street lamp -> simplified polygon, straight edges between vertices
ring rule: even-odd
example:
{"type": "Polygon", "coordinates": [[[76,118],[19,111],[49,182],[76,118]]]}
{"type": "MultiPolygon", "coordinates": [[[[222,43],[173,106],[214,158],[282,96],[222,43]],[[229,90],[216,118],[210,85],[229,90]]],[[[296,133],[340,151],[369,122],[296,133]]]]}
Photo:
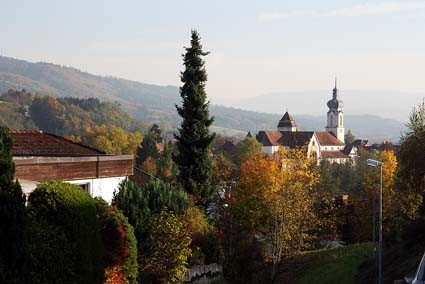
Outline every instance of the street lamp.
{"type": "Polygon", "coordinates": [[[383,163],[379,161],[371,159],[367,159],[367,165],[370,166],[375,167],[379,167],[380,169],[380,187],[379,206],[379,284],[382,284],[382,167],[383,163]]]}

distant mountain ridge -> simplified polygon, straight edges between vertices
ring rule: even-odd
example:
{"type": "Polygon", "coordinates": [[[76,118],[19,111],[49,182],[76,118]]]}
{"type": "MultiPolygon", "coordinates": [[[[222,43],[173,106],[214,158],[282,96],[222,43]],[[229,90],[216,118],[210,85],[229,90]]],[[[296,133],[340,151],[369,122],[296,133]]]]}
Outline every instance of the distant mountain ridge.
{"type": "MultiPolygon", "coordinates": [[[[413,107],[420,103],[425,96],[424,92],[379,91],[349,90],[339,87],[339,94],[344,103],[344,114],[357,115],[369,114],[402,121],[406,121],[413,107]]],[[[249,110],[262,112],[279,113],[284,112],[286,108],[293,114],[325,115],[328,110],[326,104],[328,100],[332,97],[332,85],[328,90],[305,91],[295,92],[279,92],[267,94],[234,102],[232,105],[249,110]]]]}
{"type": "MultiPolygon", "coordinates": [[[[19,90],[24,89],[31,92],[46,94],[56,97],[67,97],[98,98],[105,101],[115,101],[122,105],[123,109],[136,118],[148,123],[157,123],[166,128],[177,128],[180,123],[180,118],[175,110],[175,104],[179,104],[181,100],[178,87],[174,86],[160,86],[111,77],[93,75],[74,68],[47,63],[34,63],[7,57],[0,57],[0,93],[12,89],[19,90]]],[[[273,100],[266,102],[274,107],[257,108],[262,112],[249,111],[238,108],[245,107],[243,103],[237,108],[228,107],[217,105],[211,105],[210,110],[215,119],[214,125],[216,129],[225,129],[229,134],[231,130],[240,135],[244,132],[251,131],[255,134],[258,130],[275,129],[285,106],[291,111],[291,106],[284,102],[273,100]],[[273,112],[281,114],[271,114],[265,112],[273,112]]],[[[402,122],[391,119],[384,119],[377,116],[351,115],[345,115],[346,130],[351,129],[356,136],[369,139],[397,141],[404,126],[402,122]]],[[[312,113],[317,116],[305,115],[294,115],[300,129],[323,130],[325,125],[326,110],[312,113]]],[[[300,104],[312,104],[317,107],[318,103],[310,102],[304,98],[299,98],[300,104]]],[[[330,97],[329,92],[324,99],[320,99],[320,107],[325,108],[326,98],[330,97]]],[[[255,104],[260,107],[264,100],[260,99],[255,104]]]]}

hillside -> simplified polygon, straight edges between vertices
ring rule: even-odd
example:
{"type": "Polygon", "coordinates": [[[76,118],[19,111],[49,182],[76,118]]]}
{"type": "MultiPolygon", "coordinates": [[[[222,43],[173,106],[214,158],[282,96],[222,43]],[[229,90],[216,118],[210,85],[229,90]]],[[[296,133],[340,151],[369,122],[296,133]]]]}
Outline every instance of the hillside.
{"type": "MultiPolygon", "coordinates": [[[[157,123],[166,130],[175,129],[180,124],[180,119],[176,113],[174,105],[180,102],[178,87],[172,86],[159,86],[110,77],[96,76],[73,68],[47,63],[33,63],[6,57],[0,57],[0,92],[4,92],[10,89],[25,90],[32,92],[45,94],[56,97],[64,97],[97,98],[103,101],[117,102],[123,109],[136,118],[147,123],[157,123]]],[[[215,118],[214,126],[218,129],[226,129],[227,133],[240,133],[250,131],[254,133],[261,129],[275,129],[281,114],[262,113],[217,105],[211,105],[211,113],[215,118]]],[[[356,136],[367,139],[397,141],[404,128],[404,124],[396,120],[382,118],[378,116],[352,115],[345,115],[346,130],[351,129],[356,136]]],[[[324,112],[312,112],[317,116],[303,115],[296,115],[295,118],[300,129],[322,130],[325,124],[324,116],[326,112],[325,103],[321,101],[320,105],[324,112]]],[[[274,107],[269,109],[260,109],[279,113],[289,106],[280,100],[268,100],[274,107]]],[[[261,106],[260,102],[256,102],[257,106],[261,106]]],[[[309,107],[318,105],[313,103],[309,107]]],[[[303,97],[298,100],[305,101],[303,97]]],[[[302,101],[301,105],[305,105],[302,101]]]]}
{"type": "Polygon", "coordinates": [[[118,104],[107,102],[101,102],[97,99],[90,98],[86,99],[72,98],[56,98],[45,95],[38,95],[24,91],[13,91],[11,90],[0,95],[0,124],[5,125],[12,129],[41,129],[45,131],[59,135],[63,135],[82,136],[88,130],[92,130],[95,126],[106,125],[111,125],[118,126],[129,132],[141,132],[145,130],[145,125],[129,116],[129,115],[120,109],[118,104]]]}

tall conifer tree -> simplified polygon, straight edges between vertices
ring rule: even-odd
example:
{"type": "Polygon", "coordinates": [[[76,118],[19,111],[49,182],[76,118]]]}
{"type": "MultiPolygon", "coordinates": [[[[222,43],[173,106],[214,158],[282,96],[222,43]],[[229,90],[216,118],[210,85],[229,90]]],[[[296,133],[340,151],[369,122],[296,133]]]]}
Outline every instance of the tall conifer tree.
{"type": "Polygon", "coordinates": [[[12,152],[13,142],[13,138],[10,133],[8,128],[4,126],[0,126],[0,190],[4,191],[9,193],[16,198],[21,201],[23,200],[22,191],[19,183],[14,181],[15,170],[15,166],[13,162],[13,156],[12,152]]]}
{"type": "Polygon", "coordinates": [[[210,149],[212,141],[214,140],[215,134],[210,134],[209,129],[214,119],[209,117],[208,103],[205,89],[205,84],[207,80],[207,75],[202,57],[208,55],[209,52],[203,52],[199,35],[196,30],[192,30],[191,35],[191,46],[184,49],[187,51],[183,56],[185,69],[181,74],[181,80],[184,85],[180,88],[180,92],[182,99],[182,107],[176,106],[177,110],[182,119],[181,127],[179,129],[179,134],[175,136],[177,143],[178,154],[174,157],[179,169],[179,180],[189,194],[193,195],[196,204],[206,206],[211,199],[212,191],[211,183],[212,173],[211,151],[210,149]]]}

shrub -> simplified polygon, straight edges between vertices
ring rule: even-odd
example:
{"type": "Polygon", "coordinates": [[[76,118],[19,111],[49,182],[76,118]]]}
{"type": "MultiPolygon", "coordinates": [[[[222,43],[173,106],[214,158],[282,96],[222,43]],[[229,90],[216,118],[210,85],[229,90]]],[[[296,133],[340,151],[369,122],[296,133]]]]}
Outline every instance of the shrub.
{"type": "MultiPolygon", "coordinates": [[[[30,195],[30,201],[32,205],[30,213],[33,219],[42,220],[44,226],[50,230],[47,235],[43,235],[41,230],[40,240],[46,239],[51,240],[53,244],[60,246],[66,244],[65,248],[69,250],[70,256],[64,261],[70,269],[68,272],[75,275],[65,283],[98,283],[102,281],[104,264],[103,257],[103,245],[101,236],[99,223],[96,215],[97,211],[96,202],[88,193],[78,186],[60,182],[47,182],[38,185],[37,189],[30,195]],[[59,234],[51,234],[51,229],[59,234]]],[[[48,250],[42,249],[40,255],[35,254],[35,263],[44,259],[50,259],[48,267],[62,258],[61,254],[56,250],[48,250]]],[[[57,277],[63,278],[62,271],[55,271],[59,274],[57,277]]],[[[40,241],[33,244],[38,246],[40,241]]]]}
{"type": "Polygon", "coordinates": [[[105,263],[106,267],[105,271],[106,283],[136,283],[138,273],[137,252],[137,242],[134,233],[133,227],[128,223],[128,219],[115,207],[110,207],[107,203],[102,200],[97,200],[98,213],[98,217],[101,227],[102,238],[105,250],[105,263]]]}

